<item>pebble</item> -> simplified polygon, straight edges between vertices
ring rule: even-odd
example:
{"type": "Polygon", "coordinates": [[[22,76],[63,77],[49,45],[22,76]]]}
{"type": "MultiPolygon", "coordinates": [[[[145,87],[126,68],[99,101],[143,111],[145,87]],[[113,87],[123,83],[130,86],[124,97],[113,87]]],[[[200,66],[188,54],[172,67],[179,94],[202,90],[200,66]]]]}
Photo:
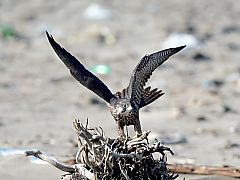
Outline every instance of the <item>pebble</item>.
{"type": "Polygon", "coordinates": [[[237,148],[240,147],[240,144],[238,143],[233,142],[229,141],[227,141],[224,146],[225,149],[237,148]]]}
{"type": "Polygon", "coordinates": [[[174,33],[170,35],[169,35],[163,43],[163,47],[164,49],[172,47],[175,47],[183,45],[187,45],[187,46],[183,51],[183,52],[187,50],[188,49],[197,49],[201,47],[201,43],[200,42],[195,36],[191,34],[178,33],[174,33]]]}
{"type": "Polygon", "coordinates": [[[84,12],[84,17],[88,19],[95,20],[103,20],[110,19],[112,16],[112,12],[106,8],[105,8],[102,6],[98,4],[94,3],[90,5],[89,5],[85,11],[84,12]]]}
{"type": "Polygon", "coordinates": [[[99,32],[98,36],[97,36],[100,43],[108,45],[112,45],[116,43],[116,38],[115,36],[108,27],[104,27],[100,29],[99,28],[99,32]]]}
{"type": "Polygon", "coordinates": [[[225,83],[224,80],[216,79],[212,79],[214,80],[203,80],[202,83],[202,87],[205,89],[211,91],[209,92],[217,93],[220,87],[221,88],[224,84],[225,83]]]}
{"type": "Polygon", "coordinates": [[[199,53],[195,53],[192,58],[193,60],[198,61],[207,61],[211,59],[208,55],[198,52],[199,53]]]}
{"type": "Polygon", "coordinates": [[[222,29],[222,32],[225,34],[234,33],[237,32],[235,33],[240,33],[240,27],[239,26],[231,25],[229,26],[227,26],[222,29]]]}
{"type": "Polygon", "coordinates": [[[235,43],[230,43],[227,45],[230,50],[235,51],[239,51],[240,49],[240,44],[238,43],[239,44],[235,43]]]}
{"type": "Polygon", "coordinates": [[[222,87],[220,86],[224,85],[224,81],[222,80],[212,80],[211,82],[214,86],[218,87],[222,87]]]}
{"type": "Polygon", "coordinates": [[[226,104],[220,104],[216,106],[214,110],[214,112],[221,113],[221,114],[228,113],[236,113],[236,111],[230,106],[226,104]]]}
{"type": "Polygon", "coordinates": [[[232,133],[240,134],[240,123],[238,123],[235,125],[230,127],[229,131],[232,133]]]}
{"type": "Polygon", "coordinates": [[[197,121],[207,121],[207,118],[205,116],[201,115],[202,116],[198,116],[197,119],[196,117],[197,121]]]}
{"type": "Polygon", "coordinates": [[[115,35],[112,31],[108,26],[101,26],[95,25],[93,26],[92,26],[86,31],[88,36],[93,38],[97,40],[98,43],[108,45],[112,45],[116,43],[117,39],[115,35]]]}
{"type": "Polygon", "coordinates": [[[179,106],[181,107],[176,107],[171,110],[173,111],[171,111],[174,117],[177,118],[184,117],[187,113],[186,108],[183,106],[179,106]]]}
{"type": "Polygon", "coordinates": [[[224,104],[224,105],[221,106],[221,112],[223,113],[234,112],[234,110],[229,106],[224,104]]]}

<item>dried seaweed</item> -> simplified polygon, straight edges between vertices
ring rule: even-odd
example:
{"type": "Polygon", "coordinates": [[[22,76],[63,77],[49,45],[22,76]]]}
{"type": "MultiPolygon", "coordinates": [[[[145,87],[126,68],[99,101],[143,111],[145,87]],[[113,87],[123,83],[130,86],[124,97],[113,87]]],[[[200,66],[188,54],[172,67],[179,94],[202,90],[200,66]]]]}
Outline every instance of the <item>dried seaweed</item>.
{"type": "Polygon", "coordinates": [[[119,138],[113,139],[106,137],[102,128],[88,128],[88,119],[85,125],[80,122],[77,118],[73,124],[77,134],[78,148],[74,165],[70,165],[58,162],[55,158],[49,156],[37,150],[35,151],[26,151],[27,156],[31,155],[41,159],[51,164],[61,170],[69,173],[62,176],[62,179],[66,180],[98,179],[111,179],[115,180],[130,179],[149,179],[153,180],[157,179],[164,180],[169,180],[177,178],[178,174],[170,173],[167,167],[167,159],[166,152],[170,152],[173,156],[173,153],[170,148],[164,146],[157,140],[152,145],[148,141],[148,136],[150,132],[144,132],[140,137],[134,138],[128,138],[124,140],[119,138]],[[160,154],[158,159],[154,159],[153,153],[158,153],[160,154]]]}
{"type": "Polygon", "coordinates": [[[147,136],[151,132],[144,132],[140,137],[133,139],[129,138],[123,141],[120,139],[112,139],[105,137],[104,132],[100,129],[97,128],[93,129],[83,125],[79,120],[75,120],[74,126],[78,135],[79,149],[76,158],[76,162],[81,164],[85,164],[87,169],[93,173],[94,173],[97,179],[137,179],[160,179],[165,180],[174,179],[178,176],[175,174],[170,174],[167,168],[166,164],[167,160],[166,151],[169,151],[172,155],[173,153],[168,147],[162,146],[158,139],[153,145],[149,144],[147,136]],[[160,157],[158,160],[154,159],[153,153],[160,153],[160,157]]]}

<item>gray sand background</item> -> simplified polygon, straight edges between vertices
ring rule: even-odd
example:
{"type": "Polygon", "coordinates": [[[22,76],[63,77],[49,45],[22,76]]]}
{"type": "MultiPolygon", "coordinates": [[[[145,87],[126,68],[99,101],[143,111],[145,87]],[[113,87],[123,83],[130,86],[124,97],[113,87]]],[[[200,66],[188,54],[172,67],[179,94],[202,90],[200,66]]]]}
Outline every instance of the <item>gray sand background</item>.
{"type": "MultiPolygon", "coordinates": [[[[175,156],[168,155],[169,163],[191,163],[199,165],[221,165],[240,166],[240,16],[240,2],[233,0],[210,1],[204,0],[144,1],[94,1],[0,0],[0,27],[10,26],[15,32],[12,36],[5,36],[2,29],[0,37],[0,148],[29,149],[35,148],[44,151],[60,160],[72,158],[76,151],[73,145],[76,139],[72,124],[74,118],[78,118],[83,122],[89,117],[91,127],[101,126],[111,138],[116,136],[114,122],[104,102],[75,81],[69,74],[67,69],[54,53],[47,40],[44,33],[47,29],[60,44],[68,50],[88,68],[101,64],[108,66],[111,70],[110,74],[102,75],[97,74],[109,87],[114,92],[127,86],[133,69],[143,55],[162,49],[186,44],[189,48],[174,56],[162,66],[156,70],[148,84],[161,89],[166,93],[162,98],[141,111],[142,130],[152,130],[151,137],[160,139],[175,151],[175,156]],[[179,42],[175,39],[170,42],[169,36],[182,38],[179,42]],[[102,10],[96,17],[96,5],[102,10]],[[188,34],[192,39],[183,38],[183,34],[188,34]],[[95,19],[102,14],[102,19],[95,19]],[[91,16],[87,16],[87,9],[91,16]]],[[[33,163],[23,155],[0,156],[0,179],[50,179],[59,179],[62,172],[48,165],[33,163]]],[[[189,179],[198,179],[205,176],[180,176],[189,179]]],[[[221,176],[214,179],[222,179],[221,176]]]]}

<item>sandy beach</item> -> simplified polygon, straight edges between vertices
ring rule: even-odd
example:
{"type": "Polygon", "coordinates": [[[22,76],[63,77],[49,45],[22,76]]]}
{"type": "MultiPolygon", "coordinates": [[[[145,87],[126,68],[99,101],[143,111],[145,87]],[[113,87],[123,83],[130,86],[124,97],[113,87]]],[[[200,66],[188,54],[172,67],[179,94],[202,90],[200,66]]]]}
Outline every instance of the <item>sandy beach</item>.
{"type": "MultiPolygon", "coordinates": [[[[77,150],[74,146],[76,142],[76,137],[72,123],[74,118],[78,118],[84,123],[88,117],[91,127],[97,127],[101,126],[109,137],[116,137],[115,123],[105,103],[95,95],[72,78],[67,69],[55,54],[45,36],[46,30],[54,36],[55,40],[81,61],[88,69],[92,69],[96,75],[102,79],[113,93],[128,86],[131,74],[135,66],[144,55],[166,48],[187,45],[185,50],[173,56],[155,71],[148,84],[155,88],[162,89],[165,95],[150,105],[141,110],[140,115],[143,131],[151,130],[151,139],[157,138],[168,146],[175,152],[174,156],[168,155],[168,163],[187,163],[199,165],[233,166],[240,167],[240,52],[240,4],[233,0],[211,1],[192,1],[188,0],[160,1],[151,0],[135,1],[72,1],[54,0],[50,1],[42,0],[1,0],[0,5],[0,168],[0,179],[33,179],[38,180],[59,179],[62,172],[46,164],[38,164],[34,161],[30,161],[24,154],[7,155],[3,153],[10,148],[14,150],[38,149],[47,153],[62,161],[72,158],[77,150]],[[95,69],[99,65],[103,65],[109,70],[103,74],[95,69]]],[[[223,179],[223,177],[195,176],[181,175],[179,179],[186,177],[186,179],[223,179]]]]}

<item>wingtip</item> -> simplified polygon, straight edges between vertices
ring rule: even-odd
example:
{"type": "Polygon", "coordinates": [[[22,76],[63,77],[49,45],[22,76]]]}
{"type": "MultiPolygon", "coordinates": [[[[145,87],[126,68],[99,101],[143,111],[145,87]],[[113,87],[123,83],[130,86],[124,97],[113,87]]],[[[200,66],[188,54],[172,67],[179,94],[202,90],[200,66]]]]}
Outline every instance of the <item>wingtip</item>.
{"type": "Polygon", "coordinates": [[[45,32],[47,36],[47,37],[51,37],[50,36],[47,30],[45,32]]]}
{"type": "Polygon", "coordinates": [[[48,33],[47,29],[45,32],[47,37],[49,41],[53,39],[52,35],[48,33]]]}
{"type": "Polygon", "coordinates": [[[173,49],[176,49],[177,53],[178,52],[185,48],[186,46],[187,45],[182,45],[184,46],[180,46],[173,49]]]}

